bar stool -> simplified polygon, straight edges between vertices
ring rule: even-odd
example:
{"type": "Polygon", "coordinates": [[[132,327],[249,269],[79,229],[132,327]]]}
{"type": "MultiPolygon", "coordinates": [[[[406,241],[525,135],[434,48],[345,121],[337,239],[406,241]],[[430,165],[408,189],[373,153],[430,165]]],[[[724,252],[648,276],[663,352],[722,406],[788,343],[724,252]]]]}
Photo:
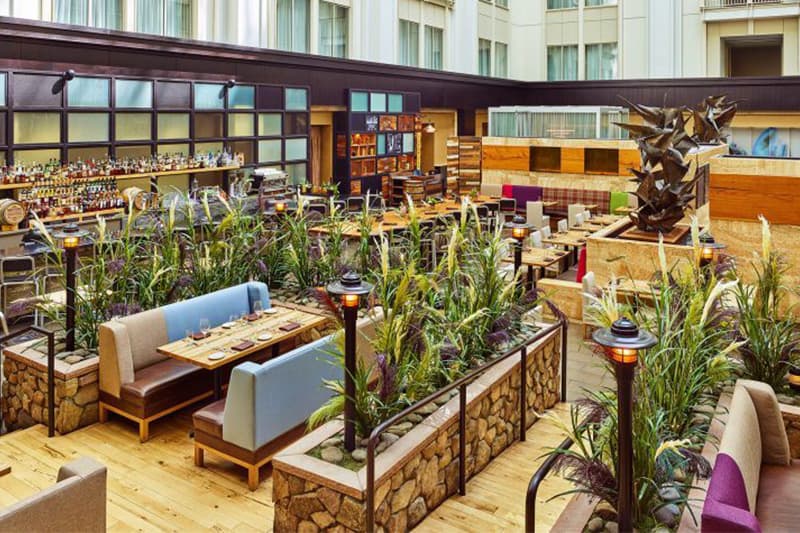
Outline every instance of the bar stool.
{"type": "Polygon", "coordinates": [[[362,211],[365,201],[364,196],[349,196],[346,201],[347,211],[352,212],[362,211]]]}

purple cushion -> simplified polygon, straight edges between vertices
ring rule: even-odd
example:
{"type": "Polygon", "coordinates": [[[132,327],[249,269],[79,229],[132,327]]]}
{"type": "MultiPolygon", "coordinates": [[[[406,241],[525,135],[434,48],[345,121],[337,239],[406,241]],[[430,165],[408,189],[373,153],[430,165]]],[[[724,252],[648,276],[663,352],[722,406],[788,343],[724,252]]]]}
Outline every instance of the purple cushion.
{"type": "Polygon", "coordinates": [[[514,185],[512,191],[513,198],[516,200],[518,207],[522,207],[524,209],[527,201],[540,201],[542,198],[543,191],[542,187],[534,186],[514,185]]]}
{"type": "Polygon", "coordinates": [[[717,457],[707,491],[702,516],[702,531],[707,532],[742,531],[761,532],[757,518],[750,512],[746,489],[741,471],[739,467],[732,457],[724,453],[719,453],[717,457]]]}

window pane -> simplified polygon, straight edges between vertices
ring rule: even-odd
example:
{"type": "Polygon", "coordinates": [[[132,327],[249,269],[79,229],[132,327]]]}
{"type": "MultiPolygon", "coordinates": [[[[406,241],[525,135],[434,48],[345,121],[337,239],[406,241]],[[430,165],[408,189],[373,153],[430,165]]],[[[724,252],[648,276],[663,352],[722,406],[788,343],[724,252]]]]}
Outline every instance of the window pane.
{"type": "Polygon", "coordinates": [[[191,11],[192,0],[164,0],[166,4],[165,21],[165,29],[164,34],[168,36],[180,38],[189,38],[191,34],[192,10],[191,11]]]}
{"type": "Polygon", "coordinates": [[[382,155],[386,153],[386,138],[385,134],[378,134],[377,137],[377,153],[378,155],[382,155]]]}
{"type": "Polygon", "coordinates": [[[54,21],[62,23],[78,25],[88,25],[88,0],[55,0],[53,5],[54,13],[54,21]]]}
{"type": "Polygon", "coordinates": [[[410,153],[414,152],[415,136],[413,133],[404,133],[402,139],[402,151],[405,153],[410,153]]]}
{"type": "Polygon", "coordinates": [[[67,157],[68,161],[73,162],[80,161],[78,160],[86,161],[94,159],[97,160],[107,159],[109,154],[109,148],[106,146],[100,146],[96,147],[84,147],[70,148],[67,153],[67,157]]]}
{"type": "Polygon", "coordinates": [[[152,92],[153,82],[149,81],[135,80],[115,80],[115,106],[119,108],[152,108],[152,92]]]}
{"type": "Polygon", "coordinates": [[[403,111],[403,95],[399,94],[388,94],[388,111],[398,113],[403,111]]]}
{"type": "Polygon", "coordinates": [[[6,107],[6,89],[7,75],[4,73],[0,73],[0,107],[6,107]]]}
{"type": "Polygon", "coordinates": [[[109,113],[69,113],[68,118],[68,142],[107,142],[109,139],[109,113]]]}
{"type": "Polygon", "coordinates": [[[38,150],[14,150],[14,160],[16,164],[46,163],[51,160],[61,160],[60,149],[42,149],[38,150]]]}
{"type": "Polygon", "coordinates": [[[425,25],[425,54],[426,58],[425,65],[426,68],[439,70],[443,69],[443,29],[425,25]]]}
{"type": "Polygon", "coordinates": [[[308,113],[286,113],[285,135],[308,135],[308,113]]]}
{"type": "Polygon", "coordinates": [[[617,70],[617,43],[601,43],[601,44],[586,45],[586,80],[607,79],[615,79],[617,70]]]}
{"type": "Polygon", "coordinates": [[[319,8],[319,54],[342,58],[347,57],[348,27],[348,8],[324,1],[320,1],[319,8]]]}
{"type": "Polygon", "coordinates": [[[263,136],[276,136],[282,134],[281,118],[281,114],[275,113],[263,113],[259,115],[259,122],[258,135],[263,136]]]}
{"type": "Polygon", "coordinates": [[[399,20],[400,37],[399,64],[409,66],[419,66],[419,24],[408,20],[399,20]]]}
{"type": "Polygon", "coordinates": [[[161,109],[186,109],[190,107],[190,84],[182,82],[157,82],[156,87],[156,94],[157,106],[161,109]]]}
{"type": "Polygon", "coordinates": [[[300,88],[287,88],[285,91],[285,106],[286,110],[308,110],[308,105],[307,90],[300,88]]]}
{"type": "Polygon", "coordinates": [[[232,109],[253,109],[255,106],[255,88],[252,86],[245,86],[235,85],[234,87],[228,90],[228,106],[232,109]]]}
{"type": "Polygon", "coordinates": [[[195,89],[195,109],[224,109],[224,85],[220,84],[211,84],[197,83],[194,85],[195,89]]]}
{"type": "Polygon", "coordinates": [[[7,145],[6,126],[6,112],[0,112],[0,145],[7,145]]]}
{"type": "Polygon", "coordinates": [[[163,34],[164,0],[135,0],[135,11],[136,31],[145,33],[158,34],[163,34]]]}
{"type": "Polygon", "coordinates": [[[189,155],[190,151],[189,144],[185,143],[179,143],[175,144],[162,144],[158,145],[157,150],[157,154],[161,155],[164,154],[176,154],[189,155]]]}
{"type": "Polygon", "coordinates": [[[229,143],[229,148],[232,153],[237,154],[243,154],[245,164],[248,164],[256,162],[254,159],[254,143],[250,141],[237,141],[229,143]]]}
{"type": "Polygon", "coordinates": [[[135,146],[117,146],[115,151],[117,159],[131,158],[148,157],[152,155],[152,149],[151,145],[137,145],[135,146]]]}
{"type": "Polygon", "coordinates": [[[491,76],[491,41],[484,39],[479,39],[478,52],[479,65],[478,73],[482,76],[491,76]]]}
{"type": "Polygon", "coordinates": [[[508,77],[508,48],[506,44],[497,42],[495,44],[495,77],[508,77]]]}
{"type": "Polygon", "coordinates": [[[214,154],[219,153],[223,151],[223,144],[220,140],[216,142],[211,142],[195,143],[195,154],[200,155],[204,155],[209,153],[214,154]]]}
{"type": "Polygon", "coordinates": [[[310,12],[309,5],[309,0],[277,0],[277,47],[282,50],[306,53],[308,52],[310,12]]]}
{"type": "Polygon", "coordinates": [[[157,121],[157,132],[159,140],[168,139],[180,139],[189,138],[189,113],[159,113],[157,121]]]}
{"type": "Polygon", "coordinates": [[[122,0],[93,0],[91,18],[90,24],[95,27],[109,29],[122,29],[122,0]]]}
{"type": "Polygon", "coordinates": [[[364,92],[351,92],[351,111],[356,112],[365,112],[369,111],[368,93],[364,92]]]}
{"type": "Polygon", "coordinates": [[[286,160],[303,160],[307,159],[307,138],[300,138],[296,139],[286,139],[286,160]]]}
{"type": "Polygon", "coordinates": [[[281,149],[281,140],[261,140],[258,144],[259,155],[258,156],[259,162],[263,162],[267,163],[272,162],[277,162],[282,160],[281,149]]]}
{"type": "Polygon", "coordinates": [[[152,127],[152,115],[149,113],[116,113],[115,118],[115,139],[119,141],[150,140],[152,136],[151,125],[152,127]]]}
{"type": "Polygon", "coordinates": [[[228,115],[228,136],[235,137],[255,136],[255,122],[253,114],[237,113],[232,113],[228,115]]]}
{"type": "Polygon", "coordinates": [[[57,84],[61,84],[63,79],[59,76],[50,76],[30,74],[14,74],[12,78],[14,90],[14,100],[16,106],[60,107],[62,102],[62,94],[59,90],[54,94],[52,89],[57,88],[57,84]]]}
{"type": "Polygon", "coordinates": [[[298,163],[294,164],[287,164],[285,169],[287,173],[292,184],[297,185],[305,183],[307,179],[307,167],[306,163],[298,163]]]}
{"type": "Polygon", "coordinates": [[[370,110],[373,112],[386,112],[386,93],[370,93],[370,110]]]}
{"type": "Polygon", "coordinates": [[[223,127],[223,113],[195,113],[195,128],[194,133],[196,138],[200,139],[207,138],[221,138],[224,136],[223,127]]]}
{"type": "Polygon", "coordinates": [[[280,110],[284,109],[284,93],[283,88],[279,87],[265,86],[258,86],[258,92],[257,105],[259,109],[280,110]]]}
{"type": "Polygon", "coordinates": [[[16,112],[14,115],[14,142],[18,144],[37,144],[56,143],[60,142],[61,115],[57,112],[16,112]]]}
{"type": "Polygon", "coordinates": [[[0,165],[5,166],[7,162],[6,156],[6,152],[4,151],[0,151],[0,165]]]}
{"type": "Polygon", "coordinates": [[[110,100],[109,95],[110,80],[101,78],[91,78],[77,77],[68,82],[68,105],[71,107],[109,107],[110,100]]]}

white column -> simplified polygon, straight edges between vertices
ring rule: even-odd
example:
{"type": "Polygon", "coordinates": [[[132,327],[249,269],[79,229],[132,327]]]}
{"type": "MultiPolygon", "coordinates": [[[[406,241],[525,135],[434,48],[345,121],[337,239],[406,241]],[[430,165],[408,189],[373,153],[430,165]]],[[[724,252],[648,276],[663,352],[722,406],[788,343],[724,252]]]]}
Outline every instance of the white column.
{"type": "Polygon", "coordinates": [[[261,0],[261,3],[264,15],[263,16],[263,24],[260,37],[260,46],[275,49],[277,46],[277,0],[261,0]]]}
{"type": "Polygon", "coordinates": [[[319,0],[311,0],[310,4],[309,21],[309,53],[315,54],[319,54],[319,44],[320,34],[319,21],[320,11],[319,0]]]}
{"type": "Polygon", "coordinates": [[[584,80],[586,77],[585,73],[586,71],[585,64],[586,66],[585,44],[584,27],[584,2],[579,0],[578,5],[578,80],[584,80]]]}

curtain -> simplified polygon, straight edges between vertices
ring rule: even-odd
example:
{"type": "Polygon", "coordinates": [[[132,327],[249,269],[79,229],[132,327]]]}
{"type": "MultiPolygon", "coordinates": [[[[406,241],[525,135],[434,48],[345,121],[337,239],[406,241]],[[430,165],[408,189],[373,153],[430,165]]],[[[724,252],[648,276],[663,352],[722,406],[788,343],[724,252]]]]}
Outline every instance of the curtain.
{"type": "Polygon", "coordinates": [[[586,46],[586,80],[615,79],[617,70],[617,43],[601,43],[586,46]]]}
{"type": "Polygon", "coordinates": [[[320,33],[319,50],[319,54],[344,58],[347,54],[347,37],[348,9],[328,2],[322,1],[320,4],[320,18],[319,29],[320,33]]]}
{"type": "Polygon", "coordinates": [[[55,21],[63,23],[79,25],[88,25],[88,0],[55,0],[54,5],[54,17],[55,21]]]}
{"type": "Polygon", "coordinates": [[[400,64],[408,66],[419,66],[419,27],[418,23],[406,20],[400,20],[399,28],[400,30],[400,43],[399,60],[400,64]]]}
{"type": "Polygon", "coordinates": [[[164,34],[168,36],[182,38],[187,38],[191,37],[192,19],[191,0],[165,0],[165,29],[164,34]]]}
{"type": "Polygon", "coordinates": [[[122,29],[122,0],[93,0],[92,9],[92,25],[96,27],[108,29],[122,29]]]}
{"type": "Polygon", "coordinates": [[[491,76],[491,43],[489,40],[479,39],[478,62],[478,74],[484,76],[491,76]]]}
{"type": "Polygon", "coordinates": [[[443,29],[425,25],[425,30],[426,68],[441,70],[443,69],[443,29]]]}
{"type": "Polygon", "coordinates": [[[135,0],[135,9],[136,30],[139,32],[155,34],[163,34],[163,0],[135,0]]]}
{"type": "Polygon", "coordinates": [[[495,77],[508,77],[508,48],[506,44],[497,42],[495,44],[495,77]]]}
{"type": "Polygon", "coordinates": [[[282,50],[306,53],[308,52],[309,18],[309,0],[278,0],[277,5],[277,47],[282,50]]]}

